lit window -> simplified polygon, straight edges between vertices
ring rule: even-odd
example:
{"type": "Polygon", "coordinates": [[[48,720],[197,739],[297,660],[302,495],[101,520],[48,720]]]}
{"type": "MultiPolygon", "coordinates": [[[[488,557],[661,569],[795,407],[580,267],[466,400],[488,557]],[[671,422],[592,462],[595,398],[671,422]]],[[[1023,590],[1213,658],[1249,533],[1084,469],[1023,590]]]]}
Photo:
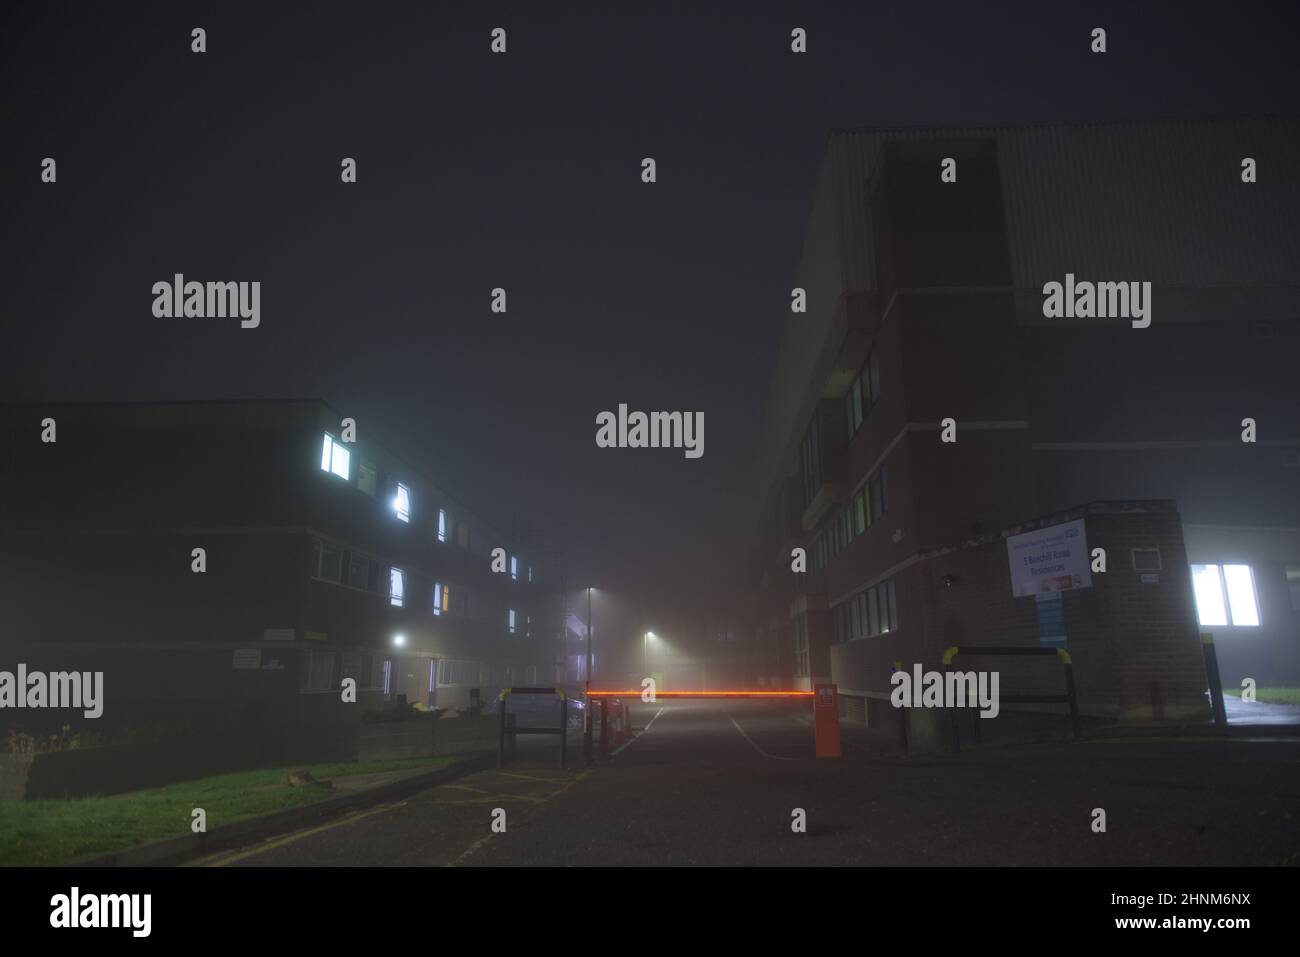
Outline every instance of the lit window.
{"type": "Polygon", "coordinates": [[[441,583],[435,583],[433,611],[435,615],[440,615],[450,610],[450,587],[441,583]]]}
{"type": "Polygon", "coordinates": [[[1218,565],[1195,565],[1191,566],[1194,594],[1197,608],[1199,623],[1203,626],[1225,626],[1228,622],[1218,565]]]}
{"type": "Polygon", "coordinates": [[[439,542],[447,542],[448,516],[445,509],[439,509],[438,515],[437,538],[439,542]]]}
{"type": "Polygon", "coordinates": [[[527,581],[531,583],[534,579],[534,571],[531,565],[527,570],[527,581]]]}
{"type": "Polygon", "coordinates": [[[1223,565],[1223,571],[1231,619],[1234,626],[1251,627],[1260,625],[1255,589],[1251,568],[1246,565],[1223,565]]]}
{"type": "Polygon", "coordinates": [[[509,609],[508,614],[508,628],[511,633],[516,633],[516,611],[513,609],[509,609]]]}
{"type": "Polygon", "coordinates": [[[510,573],[512,580],[518,580],[518,558],[515,556],[511,556],[510,561],[510,573]]]}
{"type": "Polygon", "coordinates": [[[1254,627],[1260,624],[1257,598],[1250,566],[1238,564],[1221,566],[1213,564],[1195,565],[1191,566],[1194,593],[1201,626],[1219,626],[1254,627]]]}
{"type": "Polygon", "coordinates": [[[334,474],[348,480],[350,473],[350,452],[346,447],[329,434],[325,433],[323,439],[321,469],[334,474]]]}
{"type": "Polygon", "coordinates": [[[402,483],[398,483],[395,497],[393,503],[393,507],[398,519],[404,522],[409,522],[410,518],[410,492],[408,487],[402,483]]]}
{"type": "Polygon", "coordinates": [[[390,604],[399,607],[404,607],[404,572],[398,568],[394,567],[390,569],[390,604]]]}

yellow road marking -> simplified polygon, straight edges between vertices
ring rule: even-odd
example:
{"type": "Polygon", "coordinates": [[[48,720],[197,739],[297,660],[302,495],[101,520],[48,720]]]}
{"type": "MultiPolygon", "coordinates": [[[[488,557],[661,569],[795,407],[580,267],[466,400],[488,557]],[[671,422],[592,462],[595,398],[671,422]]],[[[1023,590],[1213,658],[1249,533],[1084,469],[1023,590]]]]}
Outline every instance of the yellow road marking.
{"type": "Polygon", "coordinates": [[[515,772],[500,771],[497,773],[503,776],[544,783],[553,783],[558,780],[563,780],[559,777],[540,777],[527,775],[515,772]]]}
{"type": "MultiPolygon", "coordinates": [[[[293,833],[251,848],[218,854],[194,862],[195,866],[223,867],[296,842],[308,837],[336,828],[356,823],[367,818],[405,806],[408,802],[402,801],[378,806],[368,810],[354,813],[316,827],[293,833]]],[[[455,788],[483,793],[486,797],[452,801],[434,801],[430,803],[441,805],[470,805],[517,800],[531,801],[540,804],[562,793],[592,773],[590,769],[583,771],[550,794],[541,797],[519,794],[488,794],[482,790],[464,785],[440,785],[439,788],[455,788]]],[[[532,778],[543,783],[554,783],[557,779],[532,778]]],[[[468,851],[461,854],[457,861],[468,855],[468,851]]],[[[480,842],[476,842],[471,849],[475,849],[480,842]]],[[[528,777],[524,775],[514,775],[518,777],[528,777]]]]}
{"type": "Polygon", "coordinates": [[[349,815],[334,821],[280,838],[247,850],[220,855],[198,862],[201,866],[214,867],[221,867],[297,841],[309,836],[342,826],[354,823],[360,820],[404,806],[406,802],[400,802],[380,806],[369,810],[349,815]]]}
{"type": "Polygon", "coordinates": [[[436,805],[462,806],[497,802],[501,803],[520,800],[540,803],[555,795],[549,795],[542,797],[520,794],[490,794],[484,797],[459,800],[435,801],[429,802],[436,805]]]}

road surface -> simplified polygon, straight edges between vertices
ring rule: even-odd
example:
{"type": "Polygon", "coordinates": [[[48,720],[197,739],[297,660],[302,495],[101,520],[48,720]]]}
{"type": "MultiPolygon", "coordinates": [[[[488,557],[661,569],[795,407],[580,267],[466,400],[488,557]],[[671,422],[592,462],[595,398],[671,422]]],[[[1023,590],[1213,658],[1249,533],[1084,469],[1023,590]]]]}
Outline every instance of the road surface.
{"type": "Polygon", "coordinates": [[[407,799],[198,862],[211,866],[306,865],[928,865],[939,864],[1244,865],[1300,863],[1300,738],[1216,739],[1122,739],[968,748],[960,755],[897,755],[893,739],[845,725],[845,758],[815,760],[808,703],[738,700],[674,701],[634,708],[639,735],[606,763],[585,769],[579,748],[570,748],[574,768],[562,772],[547,752],[533,752],[507,768],[474,774],[407,799]],[[505,833],[491,831],[494,809],[505,811],[505,833]],[[1105,811],[1105,832],[1095,830],[1096,808],[1105,811]],[[803,833],[791,827],[800,809],[807,822],[803,833]]]}

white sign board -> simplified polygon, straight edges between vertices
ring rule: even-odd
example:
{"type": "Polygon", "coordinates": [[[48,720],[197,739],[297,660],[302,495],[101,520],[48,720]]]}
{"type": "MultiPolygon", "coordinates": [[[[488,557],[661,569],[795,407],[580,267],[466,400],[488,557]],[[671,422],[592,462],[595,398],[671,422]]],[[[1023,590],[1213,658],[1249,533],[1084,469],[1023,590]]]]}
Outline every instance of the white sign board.
{"type": "Polygon", "coordinates": [[[1084,519],[1080,519],[1009,537],[1007,545],[1013,596],[1018,597],[1091,587],[1090,558],[1086,542],[1084,519]]]}
{"type": "Polygon", "coordinates": [[[261,648],[253,649],[238,649],[234,650],[233,655],[232,667],[235,669],[259,669],[261,666],[261,648]]]}

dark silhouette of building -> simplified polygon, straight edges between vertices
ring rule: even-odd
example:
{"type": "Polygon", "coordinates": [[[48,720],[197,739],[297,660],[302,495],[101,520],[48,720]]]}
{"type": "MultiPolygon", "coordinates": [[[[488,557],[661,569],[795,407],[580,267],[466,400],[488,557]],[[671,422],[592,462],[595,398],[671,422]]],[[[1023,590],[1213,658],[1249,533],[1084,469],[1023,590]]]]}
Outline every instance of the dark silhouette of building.
{"type": "MultiPolygon", "coordinates": [[[[165,716],[249,717],[281,754],[330,753],[330,739],[368,712],[402,700],[419,708],[461,709],[489,701],[503,685],[553,683],[560,677],[562,622],[558,597],[561,569],[543,564],[537,535],[527,548],[453,498],[381,444],[365,421],[356,424],[355,442],[342,413],[319,401],[284,401],[10,405],[0,408],[6,453],[0,466],[0,570],[5,626],[0,645],[2,667],[105,672],[104,726],[165,716]],[[356,704],[341,700],[347,678],[358,688],[356,704]],[[495,548],[504,549],[497,573],[491,567],[495,548]]],[[[5,719],[66,721],[65,715],[14,712],[5,719]]]]}

